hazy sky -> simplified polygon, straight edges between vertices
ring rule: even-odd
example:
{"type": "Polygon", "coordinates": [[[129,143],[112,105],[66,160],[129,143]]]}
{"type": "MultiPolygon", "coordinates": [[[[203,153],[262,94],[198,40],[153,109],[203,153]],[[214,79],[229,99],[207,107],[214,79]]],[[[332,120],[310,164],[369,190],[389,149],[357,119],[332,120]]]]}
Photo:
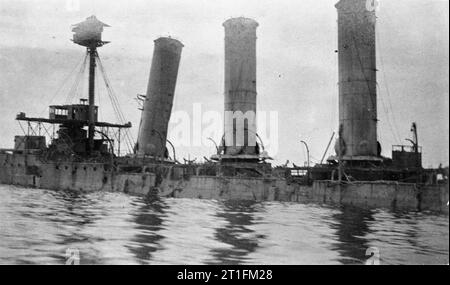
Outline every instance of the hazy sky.
{"type": "MultiPolygon", "coordinates": [[[[13,147],[13,135],[22,133],[14,117],[21,110],[30,115],[47,116],[47,105],[65,103],[74,76],[65,79],[84,56],[83,48],[72,44],[70,26],[94,14],[102,21],[112,26],[104,32],[104,39],[112,41],[99,51],[127,119],[133,123],[133,131],[135,139],[140,116],[134,97],[146,91],[154,40],[160,36],[171,35],[184,43],[173,110],[185,110],[192,113],[192,103],[202,103],[202,110],[223,110],[224,33],[222,23],[230,17],[245,16],[259,21],[257,49],[257,73],[258,109],[266,111],[279,111],[279,149],[274,163],[284,163],[287,159],[301,165],[306,159],[300,139],[309,142],[313,162],[320,160],[331,135],[338,125],[337,84],[337,15],[334,6],[337,0],[165,0],[89,1],[43,0],[0,0],[0,122],[1,126],[0,147],[13,147]]],[[[449,9],[447,0],[381,0],[377,23],[378,81],[379,87],[378,114],[379,120],[378,137],[383,147],[383,155],[390,156],[391,144],[408,144],[404,139],[410,137],[411,122],[417,122],[420,143],[423,147],[424,166],[448,164],[449,122],[449,9]]],[[[177,149],[178,157],[202,157],[214,153],[214,146],[203,147],[181,147],[177,149]]],[[[99,89],[103,120],[116,121],[105,92],[99,89]]]]}

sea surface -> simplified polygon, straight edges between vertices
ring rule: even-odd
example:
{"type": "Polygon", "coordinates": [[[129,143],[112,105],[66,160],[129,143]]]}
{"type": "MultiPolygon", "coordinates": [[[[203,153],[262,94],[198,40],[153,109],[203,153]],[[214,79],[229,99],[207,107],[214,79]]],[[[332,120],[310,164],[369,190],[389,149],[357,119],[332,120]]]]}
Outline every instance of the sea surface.
{"type": "Polygon", "coordinates": [[[370,263],[391,264],[449,264],[449,214],[415,212],[393,212],[381,209],[361,209],[350,207],[336,207],[312,204],[269,202],[240,202],[191,199],[163,199],[151,202],[144,198],[120,193],[80,193],[21,188],[12,186],[0,185],[0,264],[63,264],[75,262],[82,264],[361,264],[370,263]],[[373,256],[366,255],[368,249],[373,252],[373,256]]]}

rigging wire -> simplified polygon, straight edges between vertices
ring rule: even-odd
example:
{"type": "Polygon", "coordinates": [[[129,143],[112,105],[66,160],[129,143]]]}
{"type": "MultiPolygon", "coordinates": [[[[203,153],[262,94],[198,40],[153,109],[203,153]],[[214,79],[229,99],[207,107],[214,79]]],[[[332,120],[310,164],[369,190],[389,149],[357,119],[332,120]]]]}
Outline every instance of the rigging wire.
{"type": "Polygon", "coordinates": [[[20,121],[16,121],[18,122],[20,127],[22,131],[25,136],[27,135],[27,131],[26,133],[20,121]]]}
{"type": "MultiPolygon", "coordinates": [[[[75,66],[67,75],[63,80],[61,84],[56,90],[56,91],[48,102],[49,102],[50,105],[56,97],[65,85],[66,84],[68,80],[82,63],[86,61],[86,56],[88,55],[85,55],[75,66]]],[[[38,114],[42,115],[47,108],[49,106],[45,106],[44,109],[38,114]]]]}
{"type": "MultiPolygon", "coordinates": [[[[124,116],[120,108],[120,104],[112,88],[108,77],[106,73],[103,65],[101,61],[100,57],[97,57],[98,64],[108,92],[109,97],[117,118],[122,124],[126,123],[125,117],[124,116]]],[[[134,139],[128,129],[125,129],[124,133],[125,141],[130,152],[133,150],[133,145],[134,139]]]]}
{"type": "MultiPolygon", "coordinates": [[[[122,112],[121,113],[120,105],[116,96],[114,92],[111,87],[110,81],[107,77],[102,64],[99,61],[99,65],[103,75],[108,92],[109,97],[110,95],[111,102],[115,111],[115,113],[118,119],[121,123],[126,123],[125,118],[122,112]]],[[[132,148],[132,138],[130,138],[130,136],[126,130],[125,135],[126,141],[129,148],[131,145],[131,150],[132,148]]]]}
{"type": "MultiPolygon", "coordinates": [[[[99,87],[99,81],[98,77],[95,77],[95,90],[96,88],[95,94],[97,94],[96,99],[97,97],[98,102],[98,106],[101,106],[101,99],[99,87]]],[[[103,121],[102,110],[102,108],[98,108],[98,115],[100,119],[100,121],[103,121]]]]}
{"type": "Polygon", "coordinates": [[[82,72],[84,72],[85,66],[85,64],[87,60],[87,54],[86,54],[83,62],[79,69],[77,74],[76,74],[74,82],[70,88],[68,92],[65,101],[64,99],[64,104],[68,104],[72,99],[72,97],[74,93],[78,87],[79,84],[81,79],[80,78],[82,72]]]}
{"type": "Polygon", "coordinates": [[[75,82],[69,92],[66,98],[65,103],[65,104],[69,104],[76,96],[76,95],[78,88],[79,85],[83,78],[84,72],[86,68],[88,56],[88,53],[86,53],[84,60],[76,77],[75,82]]]}
{"type": "MultiPolygon", "coordinates": [[[[356,50],[357,56],[361,69],[363,75],[367,85],[369,93],[370,98],[372,102],[372,107],[376,109],[376,101],[373,95],[370,91],[370,87],[369,82],[364,71],[364,68],[360,54],[358,46],[357,46],[355,37],[353,31],[352,32],[352,36],[353,44],[356,50]]],[[[396,139],[400,141],[399,137],[398,132],[399,131],[395,132],[393,127],[389,118],[389,113],[384,102],[380,96],[381,101],[383,106],[385,110],[384,110],[387,116],[387,120],[394,138],[394,140],[396,139]]],[[[379,86],[377,82],[375,82],[376,83],[376,87],[379,91],[379,86]]],[[[358,16],[354,13],[354,18],[352,18],[352,20],[358,16]]],[[[378,120],[378,117],[377,119],[375,115],[375,119],[378,120]]]]}
{"type": "MultiPolygon", "coordinates": [[[[392,136],[395,142],[396,141],[401,142],[401,140],[398,134],[399,133],[395,131],[394,126],[389,115],[389,111],[388,108],[387,108],[382,96],[379,96],[381,102],[383,106],[384,111],[386,115],[386,120],[388,123],[389,127],[391,131],[392,136]]],[[[377,84],[377,89],[380,95],[381,95],[381,90],[378,83],[377,84]]]]}
{"type": "Polygon", "coordinates": [[[388,108],[390,109],[390,114],[392,114],[392,119],[394,128],[396,132],[396,136],[398,141],[400,142],[401,140],[399,134],[398,124],[397,123],[395,113],[393,110],[393,107],[391,99],[390,92],[387,81],[387,79],[385,71],[384,63],[381,50],[382,50],[380,42],[379,32],[376,29],[376,37],[378,49],[378,56],[380,60],[382,75],[383,73],[383,79],[386,91],[388,104],[388,108]]]}
{"type": "MultiPolygon", "coordinates": [[[[81,94],[84,94],[84,83],[85,81],[83,77],[86,77],[84,73],[85,73],[87,63],[87,59],[85,65],[85,66],[82,73],[82,78],[78,88],[77,91],[79,92],[77,93],[79,98],[81,99],[84,96],[81,94]]],[[[87,94],[87,89],[86,92],[87,94]]]]}

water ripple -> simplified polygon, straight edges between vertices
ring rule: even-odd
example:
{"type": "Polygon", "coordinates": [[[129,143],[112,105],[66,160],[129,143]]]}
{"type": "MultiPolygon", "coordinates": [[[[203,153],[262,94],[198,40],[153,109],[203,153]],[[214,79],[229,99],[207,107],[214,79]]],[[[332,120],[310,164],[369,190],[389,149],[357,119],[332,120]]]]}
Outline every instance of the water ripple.
{"type": "Polygon", "coordinates": [[[350,207],[334,207],[310,204],[267,202],[222,201],[190,199],[165,199],[149,202],[144,198],[118,193],[83,193],[29,189],[0,185],[0,264],[65,264],[65,253],[68,248],[79,249],[81,264],[363,264],[367,258],[365,254],[368,247],[378,247],[382,264],[447,264],[449,259],[449,216],[418,212],[393,212],[377,209],[373,210],[350,207]]]}

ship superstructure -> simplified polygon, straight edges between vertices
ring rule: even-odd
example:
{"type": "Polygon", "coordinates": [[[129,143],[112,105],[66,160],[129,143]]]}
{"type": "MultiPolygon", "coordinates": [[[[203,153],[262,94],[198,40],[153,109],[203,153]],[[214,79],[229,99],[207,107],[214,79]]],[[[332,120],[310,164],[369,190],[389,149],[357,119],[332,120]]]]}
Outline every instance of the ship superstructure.
{"type": "Polygon", "coordinates": [[[95,104],[96,65],[101,64],[97,49],[110,42],[102,40],[103,27],[110,27],[99,21],[94,15],[84,21],[73,26],[73,42],[86,48],[86,57],[84,63],[89,62],[88,99],[80,99],[80,104],[50,105],[48,118],[29,117],[23,112],[19,113],[16,118],[20,122],[25,122],[28,130],[24,136],[15,136],[15,151],[41,151],[47,160],[64,160],[76,158],[80,161],[110,159],[116,149],[120,150],[120,135],[123,129],[131,128],[131,123],[119,124],[98,121],[98,108],[95,104]],[[45,132],[52,138],[47,148],[45,132]],[[56,125],[56,134],[49,134],[47,130],[54,130],[56,125]],[[119,140],[113,136],[117,133],[119,140]]]}

